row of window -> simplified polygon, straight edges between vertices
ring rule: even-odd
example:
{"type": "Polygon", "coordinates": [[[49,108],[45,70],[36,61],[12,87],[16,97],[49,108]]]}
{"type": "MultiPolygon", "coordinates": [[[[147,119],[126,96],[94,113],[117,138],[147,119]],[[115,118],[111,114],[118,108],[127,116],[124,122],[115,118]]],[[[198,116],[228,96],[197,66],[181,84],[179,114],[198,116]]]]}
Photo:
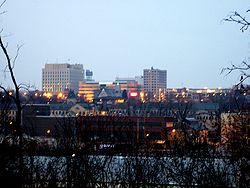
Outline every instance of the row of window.
{"type": "Polygon", "coordinates": [[[67,74],[70,72],[68,71],[62,71],[64,72],[56,71],[45,71],[44,70],[43,75],[50,75],[55,74],[53,75],[58,74],[67,74]]]}
{"type": "Polygon", "coordinates": [[[65,75],[60,76],[62,75],[58,76],[59,75],[52,75],[50,76],[43,76],[42,79],[46,79],[57,78],[65,78],[63,79],[67,78],[71,78],[67,75],[63,76],[65,75]]]}

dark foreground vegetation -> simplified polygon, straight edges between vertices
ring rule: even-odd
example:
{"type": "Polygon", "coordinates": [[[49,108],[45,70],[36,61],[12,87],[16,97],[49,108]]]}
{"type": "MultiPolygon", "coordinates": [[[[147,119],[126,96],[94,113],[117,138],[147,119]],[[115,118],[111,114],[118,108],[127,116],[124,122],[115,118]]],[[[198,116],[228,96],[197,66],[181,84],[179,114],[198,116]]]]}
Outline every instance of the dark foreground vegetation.
{"type": "Polygon", "coordinates": [[[1,135],[0,152],[0,181],[4,187],[249,187],[250,180],[249,147],[246,145],[240,145],[240,139],[237,146],[242,150],[236,150],[235,143],[228,143],[230,147],[224,148],[223,145],[202,143],[195,139],[193,140],[188,137],[172,140],[170,145],[165,143],[160,145],[151,142],[137,143],[135,139],[130,141],[125,144],[116,144],[118,143],[100,145],[97,141],[84,141],[86,133],[75,137],[75,132],[68,130],[75,130],[74,127],[67,130],[64,135],[56,138],[44,139],[40,139],[23,135],[21,144],[19,135],[11,134],[1,135]]]}

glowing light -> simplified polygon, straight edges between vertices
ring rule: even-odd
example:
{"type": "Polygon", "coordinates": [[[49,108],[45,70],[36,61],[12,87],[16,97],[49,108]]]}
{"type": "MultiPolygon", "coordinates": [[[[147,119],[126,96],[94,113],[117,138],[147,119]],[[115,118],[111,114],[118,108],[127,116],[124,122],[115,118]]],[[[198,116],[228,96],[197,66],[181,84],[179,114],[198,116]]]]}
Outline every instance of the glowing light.
{"type": "Polygon", "coordinates": [[[211,93],[215,92],[215,90],[207,89],[207,93],[211,93]]]}
{"type": "Polygon", "coordinates": [[[173,122],[167,122],[166,125],[166,127],[173,127],[173,122]]]}
{"type": "Polygon", "coordinates": [[[52,133],[51,132],[51,130],[49,129],[45,132],[48,134],[52,133]]]}
{"type": "Polygon", "coordinates": [[[125,100],[123,99],[118,99],[114,102],[119,103],[124,103],[125,100]]]}
{"type": "Polygon", "coordinates": [[[45,97],[50,99],[52,97],[52,93],[48,93],[50,92],[46,93],[46,92],[42,94],[44,95],[42,96],[46,96],[45,97]]]}
{"type": "Polygon", "coordinates": [[[64,98],[64,96],[62,92],[60,92],[57,96],[58,99],[60,99],[64,98]]]}
{"type": "Polygon", "coordinates": [[[140,99],[141,101],[145,101],[144,95],[145,97],[144,92],[140,92],[140,99]]]}
{"type": "Polygon", "coordinates": [[[164,144],[166,142],[163,140],[157,140],[156,143],[159,144],[164,144]]]}
{"type": "Polygon", "coordinates": [[[132,97],[137,97],[138,95],[138,93],[136,92],[131,92],[130,95],[132,97]]]}
{"type": "Polygon", "coordinates": [[[175,133],[176,131],[176,129],[174,129],[173,128],[172,133],[175,133]]]}

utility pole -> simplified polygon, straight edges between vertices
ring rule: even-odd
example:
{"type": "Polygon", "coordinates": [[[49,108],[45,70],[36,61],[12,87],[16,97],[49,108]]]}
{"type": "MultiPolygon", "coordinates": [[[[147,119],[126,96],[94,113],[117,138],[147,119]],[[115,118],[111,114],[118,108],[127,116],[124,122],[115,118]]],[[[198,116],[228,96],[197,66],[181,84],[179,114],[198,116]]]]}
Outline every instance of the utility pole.
{"type": "Polygon", "coordinates": [[[139,142],[139,130],[140,132],[139,123],[139,118],[137,118],[137,145],[139,142]]]}

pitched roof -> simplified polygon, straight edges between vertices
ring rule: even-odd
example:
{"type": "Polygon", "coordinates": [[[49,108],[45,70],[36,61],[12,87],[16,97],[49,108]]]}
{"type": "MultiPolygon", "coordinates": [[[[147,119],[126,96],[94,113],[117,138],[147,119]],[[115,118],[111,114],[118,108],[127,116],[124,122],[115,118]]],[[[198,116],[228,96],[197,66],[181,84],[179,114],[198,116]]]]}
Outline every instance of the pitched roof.
{"type": "Polygon", "coordinates": [[[68,94],[68,97],[66,98],[71,99],[76,99],[76,96],[73,90],[70,90],[68,94]]]}

